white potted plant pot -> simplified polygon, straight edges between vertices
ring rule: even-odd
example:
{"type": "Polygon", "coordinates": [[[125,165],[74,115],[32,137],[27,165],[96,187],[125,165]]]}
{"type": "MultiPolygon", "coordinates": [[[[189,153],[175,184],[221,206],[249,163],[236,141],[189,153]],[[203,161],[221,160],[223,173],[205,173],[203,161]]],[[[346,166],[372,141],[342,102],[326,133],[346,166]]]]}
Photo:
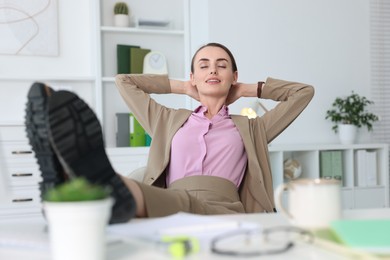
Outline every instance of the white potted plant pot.
{"type": "Polygon", "coordinates": [[[108,223],[111,212],[111,208],[113,204],[113,198],[108,198],[100,200],[69,202],[44,202],[45,215],[48,221],[50,242],[53,260],[102,260],[106,259],[106,236],[105,229],[108,223]]]}
{"type": "Polygon", "coordinates": [[[129,15],[123,14],[115,14],[114,17],[114,25],[118,27],[128,27],[130,23],[129,15]]]}
{"type": "Polygon", "coordinates": [[[339,141],[340,139],[341,144],[354,144],[356,140],[357,132],[358,129],[357,126],[349,124],[340,124],[338,127],[339,141]]]}

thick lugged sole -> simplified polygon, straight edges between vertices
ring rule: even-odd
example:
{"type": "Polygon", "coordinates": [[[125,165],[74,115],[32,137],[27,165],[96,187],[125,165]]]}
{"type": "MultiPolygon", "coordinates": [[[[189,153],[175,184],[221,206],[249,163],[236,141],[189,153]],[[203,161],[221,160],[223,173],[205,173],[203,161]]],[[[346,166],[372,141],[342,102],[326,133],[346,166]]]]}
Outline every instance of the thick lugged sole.
{"type": "Polygon", "coordinates": [[[113,197],[115,200],[110,223],[116,223],[125,222],[134,217],[136,209],[135,201],[131,193],[112,167],[110,162],[106,154],[104,144],[101,126],[96,116],[86,103],[73,93],[66,91],[58,91],[53,94],[49,101],[49,115],[48,120],[50,140],[62,165],[65,169],[67,173],[74,177],[79,176],[83,176],[91,182],[111,187],[113,197]]]}
{"type": "Polygon", "coordinates": [[[51,89],[42,83],[36,82],[31,86],[27,96],[27,101],[25,115],[25,121],[26,133],[30,144],[34,152],[41,172],[42,180],[39,184],[42,199],[47,190],[55,186],[64,182],[66,178],[61,165],[54,151],[51,147],[48,135],[48,131],[46,123],[47,111],[47,103],[49,96],[52,92],[51,89]]]}

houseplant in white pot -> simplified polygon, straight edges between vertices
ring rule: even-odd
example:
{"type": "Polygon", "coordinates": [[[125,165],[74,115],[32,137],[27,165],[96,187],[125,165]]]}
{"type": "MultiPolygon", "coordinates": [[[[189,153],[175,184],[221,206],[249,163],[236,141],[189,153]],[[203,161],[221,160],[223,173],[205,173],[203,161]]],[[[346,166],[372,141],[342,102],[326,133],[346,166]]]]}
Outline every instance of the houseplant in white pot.
{"type": "Polygon", "coordinates": [[[129,10],[128,5],[124,2],[117,2],[114,6],[114,25],[120,27],[128,27],[130,19],[129,18],[129,10]]]}
{"type": "Polygon", "coordinates": [[[373,123],[379,120],[377,115],[368,111],[367,110],[368,106],[375,103],[363,96],[357,94],[352,91],[352,94],[344,98],[337,97],[332,104],[332,108],[326,111],[326,119],[331,120],[334,124],[332,128],[334,132],[339,134],[340,142],[343,144],[353,144],[355,141],[358,128],[366,127],[368,131],[371,131],[373,127],[373,123]]]}
{"type": "Polygon", "coordinates": [[[44,213],[48,221],[50,242],[52,254],[54,260],[74,260],[78,259],[87,260],[101,260],[106,259],[106,243],[105,228],[108,224],[113,203],[113,199],[109,196],[110,192],[107,188],[97,185],[91,184],[83,178],[76,178],[50,190],[45,194],[43,203],[44,209],[44,213]]]}

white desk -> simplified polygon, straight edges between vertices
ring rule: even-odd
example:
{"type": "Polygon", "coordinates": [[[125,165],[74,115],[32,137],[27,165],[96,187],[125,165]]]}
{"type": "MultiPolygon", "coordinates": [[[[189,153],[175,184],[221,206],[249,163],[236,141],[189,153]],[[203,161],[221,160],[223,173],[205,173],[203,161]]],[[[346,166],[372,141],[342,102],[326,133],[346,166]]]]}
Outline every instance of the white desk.
{"type": "MultiPolygon", "coordinates": [[[[108,246],[107,251],[107,260],[144,259],[172,259],[169,255],[161,250],[157,250],[155,245],[151,243],[142,242],[135,238],[131,238],[127,242],[108,246]]],[[[45,221],[41,218],[35,218],[25,219],[4,219],[0,220],[0,242],[4,237],[12,233],[19,234],[23,234],[25,238],[33,238],[40,246],[45,245],[42,241],[48,241],[48,236],[45,230],[45,221]]],[[[314,259],[318,260],[339,259],[346,259],[346,256],[337,252],[313,245],[304,243],[299,243],[286,253],[275,255],[268,255],[264,257],[253,257],[250,259],[314,259]]],[[[27,259],[32,260],[47,260],[51,259],[48,242],[45,248],[38,248],[30,249],[18,246],[10,246],[0,245],[0,259],[5,260],[23,260],[27,259]]],[[[241,214],[239,215],[219,215],[214,217],[219,218],[239,220],[248,223],[258,223],[265,227],[270,227],[284,225],[288,225],[286,219],[279,214],[241,214]]],[[[390,218],[390,209],[384,209],[356,210],[349,210],[344,212],[344,218],[354,219],[375,218],[390,218]]],[[[209,249],[203,246],[200,252],[184,259],[244,259],[237,257],[229,257],[212,254],[209,249]]],[[[129,223],[141,223],[145,220],[135,219],[129,223]]]]}

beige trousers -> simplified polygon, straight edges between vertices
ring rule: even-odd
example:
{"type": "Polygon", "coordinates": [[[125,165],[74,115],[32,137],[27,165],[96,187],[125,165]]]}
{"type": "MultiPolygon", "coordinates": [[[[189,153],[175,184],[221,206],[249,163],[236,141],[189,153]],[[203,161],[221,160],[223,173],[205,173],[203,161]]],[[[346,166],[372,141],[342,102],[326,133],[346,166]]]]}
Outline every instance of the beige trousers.
{"type": "Polygon", "coordinates": [[[237,188],[233,183],[220,177],[208,176],[189,176],[174,182],[166,189],[152,186],[141,183],[138,183],[142,192],[143,193],[148,217],[158,217],[170,215],[179,212],[184,212],[207,215],[212,214],[222,214],[245,213],[244,207],[240,200],[237,188]]]}

